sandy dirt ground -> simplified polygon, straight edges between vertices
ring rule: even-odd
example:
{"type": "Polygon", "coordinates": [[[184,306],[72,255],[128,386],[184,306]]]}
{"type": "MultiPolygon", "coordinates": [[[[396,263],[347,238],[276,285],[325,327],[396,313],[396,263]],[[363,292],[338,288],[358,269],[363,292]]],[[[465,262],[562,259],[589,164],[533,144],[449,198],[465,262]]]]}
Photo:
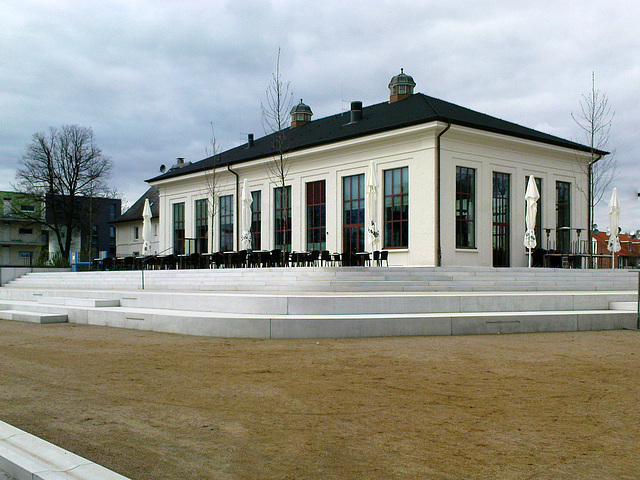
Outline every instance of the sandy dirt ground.
{"type": "Polygon", "coordinates": [[[134,479],[326,479],[640,479],[640,333],[628,331],[482,336],[317,340],[259,340],[207,338],[69,324],[39,325],[0,321],[0,419],[134,479]]]}

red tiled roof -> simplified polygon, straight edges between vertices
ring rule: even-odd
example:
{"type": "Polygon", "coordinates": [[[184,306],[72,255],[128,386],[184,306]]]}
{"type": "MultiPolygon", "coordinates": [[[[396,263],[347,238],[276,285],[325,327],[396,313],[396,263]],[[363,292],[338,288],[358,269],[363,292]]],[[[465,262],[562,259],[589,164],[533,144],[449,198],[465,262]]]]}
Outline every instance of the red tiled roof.
{"type": "MultiPolygon", "coordinates": [[[[616,254],[620,256],[640,256],[640,239],[636,239],[627,234],[620,234],[618,235],[620,242],[621,250],[616,254]]],[[[608,248],[609,235],[605,232],[592,233],[593,238],[596,240],[597,246],[597,254],[611,254],[608,248]]]]}

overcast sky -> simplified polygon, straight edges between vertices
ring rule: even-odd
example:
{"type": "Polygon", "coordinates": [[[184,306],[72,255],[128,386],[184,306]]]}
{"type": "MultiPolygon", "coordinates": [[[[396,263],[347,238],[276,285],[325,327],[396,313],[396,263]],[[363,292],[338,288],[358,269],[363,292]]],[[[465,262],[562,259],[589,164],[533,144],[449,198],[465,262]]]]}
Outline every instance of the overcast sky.
{"type": "MultiPolygon", "coordinates": [[[[363,100],[364,106],[388,100],[388,81],[403,68],[417,81],[416,91],[571,140],[587,143],[570,114],[579,112],[581,96],[589,92],[594,71],[596,87],[607,95],[615,115],[607,150],[614,151],[620,173],[616,182],[622,205],[621,225],[625,231],[640,229],[640,146],[638,132],[640,125],[640,34],[640,4],[639,0],[485,1],[464,0],[272,1],[260,0],[200,1],[0,0],[0,109],[0,189],[11,189],[16,165],[34,133],[71,123],[93,128],[100,149],[115,162],[115,171],[111,181],[130,205],[148,188],[144,180],[157,175],[160,164],[172,165],[178,156],[194,162],[206,156],[213,124],[218,142],[225,150],[245,142],[247,133],[263,136],[260,110],[280,46],[282,78],[289,81],[296,100],[303,98],[318,119],[348,109],[350,100],[363,100]]],[[[595,216],[601,229],[606,229],[609,191],[595,216]]]]}

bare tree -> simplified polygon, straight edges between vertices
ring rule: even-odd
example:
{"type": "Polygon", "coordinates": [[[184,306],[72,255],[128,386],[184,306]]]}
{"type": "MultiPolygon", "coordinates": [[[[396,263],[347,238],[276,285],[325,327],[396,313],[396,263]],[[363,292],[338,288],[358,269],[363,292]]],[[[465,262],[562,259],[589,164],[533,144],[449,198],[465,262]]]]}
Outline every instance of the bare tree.
{"type": "MultiPolygon", "coordinates": [[[[289,148],[287,135],[289,131],[288,126],[289,115],[293,105],[293,94],[290,89],[290,83],[282,80],[280,72],[280,47],[277,56],[276,70],[273,75],[266,91],[266,104],[261,104],[263,126],[265,133],[271,136],[273,143],[272,148],[273,156],[267,163],[267,172],[270,179],[277,187],[279,197],[277,201],[282,209],[290,215],[291,200],[286,187],[286,181],[290,168],[290,160],[287,154],[289,148]]],[[[290,217],[275,220],[282,222],[276,229],[280,231],[290,231],[290,217]]],[[[276,241],[276,246],[282,247],[290,244],[290,238],[276,241]]]]}
{"type": "MultiPolygon", "coordinates": [[[[38,198],[44,207],[44,212],[21,213],[26,217],[47,227],[55,236],[63,259],[67,259],[71,248],[73,234],[92,221],[94,207],[91,200],[95,197],[108,197],[109,191],[106,182],[112,170],[112,161],[103,155],[101,150],[95,143],[92,129],[75,125],[64,125],[60,129],[50,128],[48,133],[39,132],[34,134],[25,154],[21,160],[16,174],[14,187],[16,191],[31,198],[38,198]]],[[[92,232],[92,224],[88,230],[92,232]]]]}
{"type": "Polygon", "coordinates": [[[213,123],[211,123],[211,129],[212,135],[210,141],[211,150],[208,148],[205,149],[210,165],[209,169],[205,173],[205,189],[208,201],[208,218],[210,219],[211,231],[212,232],[210,242],[212,252],[214,249],[214,235],[215,229],[214,225],[218,204],[218,200],[221,194],[219,184],[218,186],[219,174],[216,169],[219,159],[217,158],[221,149],[216,137],[213,123]]]}
{"type": "Polygon", "coordinates": [[[617,176],[617,160],[613,154],[607,155],[602,154],[608,145],[610,131],[615,113],[610,109],[607,94],[595,88],[595,75],[592,71],[592,84],[591,89],[587,94],[583,94],[580,104],[581,109],[579,113],[570,115],[583,132],[586,142],[590,149],[590,157],[587,165],[579,163],[583,173],[587,175],[588,179],[587,191],[583,192],[588,200],[588,245],[589,253],[592,253],[591,231],[594,220],[595,208],[602,199],[606,190],[617,176]]]}

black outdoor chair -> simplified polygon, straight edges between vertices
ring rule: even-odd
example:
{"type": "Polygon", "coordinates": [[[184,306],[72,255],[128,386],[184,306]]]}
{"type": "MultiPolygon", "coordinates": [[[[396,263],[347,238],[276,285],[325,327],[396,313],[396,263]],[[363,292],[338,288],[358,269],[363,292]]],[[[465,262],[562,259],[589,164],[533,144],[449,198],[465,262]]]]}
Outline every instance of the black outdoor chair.
{"type": "Polygon", "coordinates": [[[141,267],[143,269],[156,269],[160,263],[158,257],[155,255],[151,256],[147,256],[142,260],[141,267]]]}
{"type": "Polygon", "coordinates": [[[102,265],[104,270],[114,270],[115,268],[115,259],[112,257],[107,257],[102,260],[102,265]]]}
{"type": "Polygon", "coordinates": [[[379,266],[382,266],[382,263],[385,262],[387,267],[388,267],[388,256],[389,252],[384,250],[380,252],[379,266]]]}
{"type": "Polygon", "coordinates": [[[320,251],[318,250],[312,250],[307,256],[307,264],[310,266],[317,266],[320,260],[320,251]]]}
{"type": "Polygon", "coordinates": [[[235,268],[240,268],[245,267],[247,266],[248,252],[247,250],[242,250],[238,252],[234,252],[232,255],[232,266],[235,268]]]}
{"type": "Polygon", "coordinates": [[[195,269],[199,269],[202,268],[202,256],[200,253],[196,253],[194,252],[189,255],[187,259],[187,268],[195,269]]]}
{"type": "Polygon", "coordinates": [[[305,266],[307,263],[308,253],[304,252],[292,252],[291,255],[291,266],[297,267],[301,266],[305,266]]]}
{"type": "Polygon", "coordinates": [[[260,261],[259,252],[255,252],[251,250],[249,250],[247,254],[247,266],[251,268],[254,268],[260,266],[260,261]]]}
{"type": "Polygon", "coordinates": [[[361,252],[358,254],[356,254],[357,261],[356,261],[358,266],[370,266],[371,262],[371,256],[369,252],[361,252]]]}
{"type": "Polygon", "coordinates": [[[261,267],[266,267],[270,266],[270,252],[266,251],[260,251],[259,254],[259,262],[261,267]]]}
{"type": "Polygon", "coordinates": [[[341,256],[342,267],[343,266],[356,266],[357,264],[357,259],[355,253],[349,252],[343,252],[341,256]]]}
{"type": "Polygon", "coordinates": [[[326,266],[333,261],[330,253],[328,250],[324,250],[320,252],[320,265],[322,266],[326,266]]]}
{"type": "Polygon", "coordinates": [[[129,257],[124,257],[123,262],[122,268],[125,270],[133,270],[135,265],[135,257],[131,256],[127,256],[129,257]]]}
{"type": "Polygon", "coordinates": [[[274,249],[270,251],[270,253],[269,266],[274,267],[284,266],[283,265],[282,261],[283,257],[282,252],[280,249],[274,249]]]}
{"type": "Polygon", "coordinates": [[[547,251],[541,248],[537,248],[533,250],[532,255],[532,267],[543,267],[544,265],[544,258],[547,251]]]}
{"type": "Polygon", "coordinates": [[[213,268],[221,268],[225,263],[225,258],[223,253],[221,252],[215,252],[211,254],[210,259],[210,266],[213,268]]]}
{"type": "Polygon", "coordinates": [[[177,267],[178,260],[176,255],[174,254],[170,254],[159,258],[161,261],[161,268],[166,269],[176,269],[177,267]]]}

